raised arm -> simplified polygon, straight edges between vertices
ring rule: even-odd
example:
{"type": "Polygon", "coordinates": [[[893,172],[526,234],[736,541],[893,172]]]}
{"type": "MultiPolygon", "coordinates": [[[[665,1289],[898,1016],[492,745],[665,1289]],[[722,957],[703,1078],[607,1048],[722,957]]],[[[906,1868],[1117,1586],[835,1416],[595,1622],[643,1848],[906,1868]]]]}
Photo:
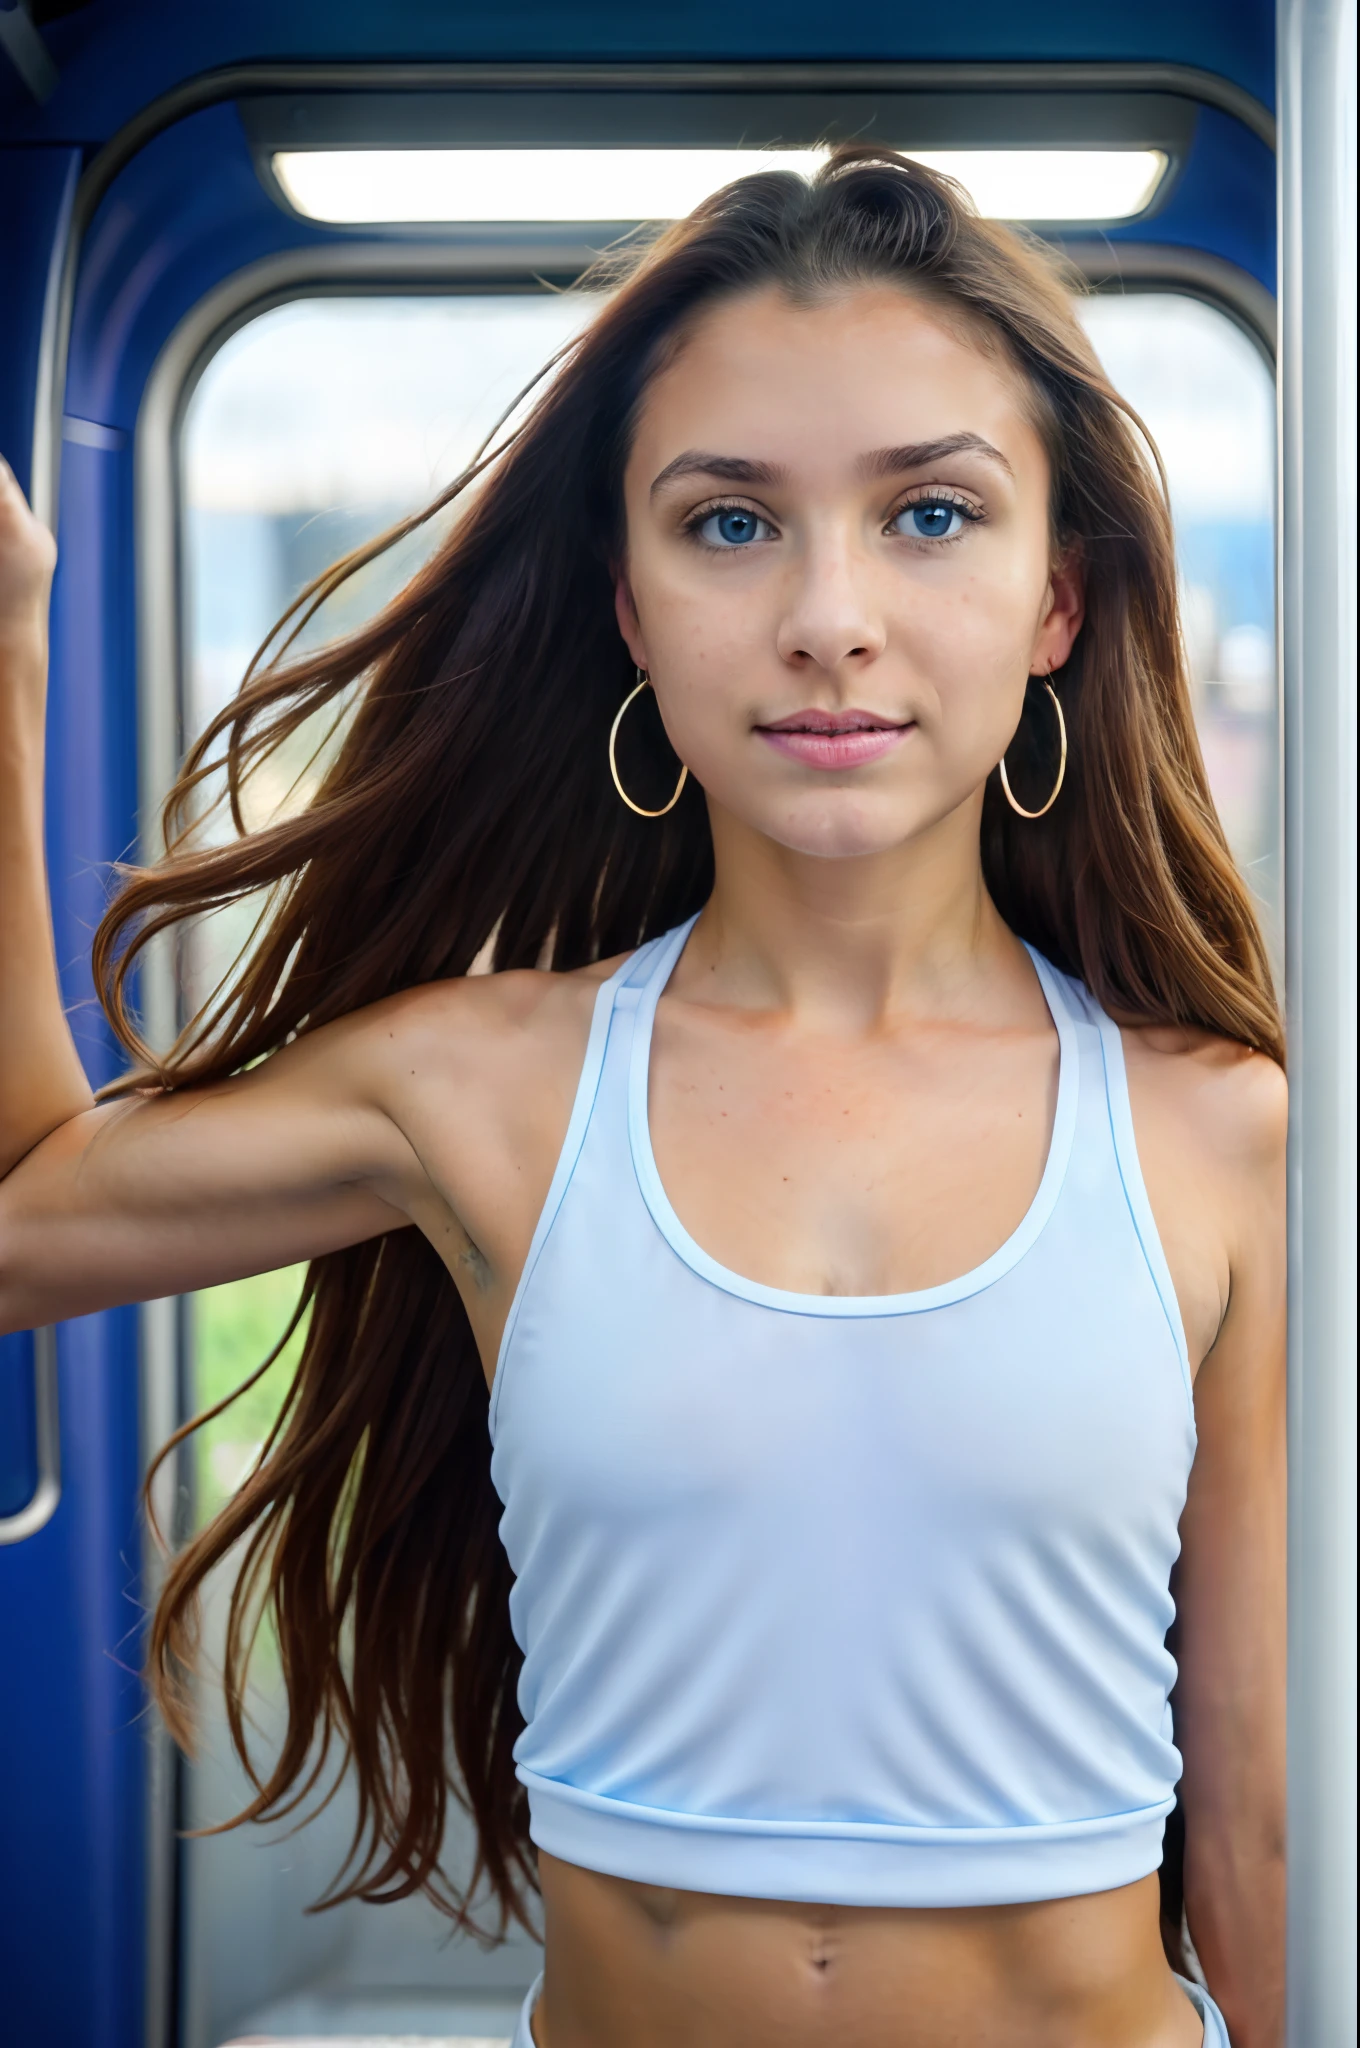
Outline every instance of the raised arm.
{"type": "Polygon", "coordinates": [[[49,596],[57,550],[50,534],[30,513],[9,467],[0,457],[0,1176],[6,1173],[42,1136],[90,1108],[92,1097],[62,1010],[47,895],[43,846],[43,756],[49,596]]]}
{"type": "Polygon", "coordinates": [[[62,1009],[44,870],[42,804],[48,601],[56,551],[51,536],[31,514],[7,465],[0,465],[0,1328],[14,1328],[275,1266],[369,1236],[410,1220],[402,1205],[420,1174],[409,1146],[375,1097],[371,1046],[383,1033],[378,1013],[342,1024],[237,1081],[195,1093],[95,1106],[62,1009]]]}
{"type": "Polygon", "coordinates": [[[55,550],[6,469],[0,482],[0,1331],[29,1327],[121,1303],[181,1292],[303,1260],[415,1222],[437,1248],[463,1292],[484,1357],[491,1359],[564,1132],[588,1032],[594,987],[607,965],[572,974],[515,973],[440,982],[395,995],[302,1036],[244,1074],[208,1085],[94,1105],[61,1006],[43,864],[41,806],[47,603],[55,550]]]}

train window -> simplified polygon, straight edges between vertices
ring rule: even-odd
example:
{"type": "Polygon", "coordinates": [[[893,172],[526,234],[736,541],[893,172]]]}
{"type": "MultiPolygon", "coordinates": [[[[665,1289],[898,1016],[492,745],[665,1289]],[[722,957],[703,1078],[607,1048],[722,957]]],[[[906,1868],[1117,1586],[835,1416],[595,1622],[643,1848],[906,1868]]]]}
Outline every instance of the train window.
{"type": "Polygon", "coordinates": [[[1091,299],[1084,307],[1084,322],[1112,380],[1147,423],[1165,462],[1175,523],[1183,619],[1199,735],[1213,794],[1232,849],[1256,896],[1282,986],[1280,748],[1275,619],[1275,399],[1272,375],[1255,342],[1218,310],[1188,297],[1159,294],[1091,299]]]}
{"type": "MultiPolygon", "coordinates": [[[[181,449],[185,630],[184,733],[191,738],[237,687],[246,664],[286,603],[327,563],[427,501],[463,464],[537,370],[593,311],[593,302],[538,289],[437,295],[308,297],[270,308],[237,329],[205,367],[185,413],[181,449]]],[[[1087,301],[1082,316],[1114,381],[1144,417],[1165,458],[1174,510],[1196,710],[1209,776],[1232,844],[1258,894],[1275,949],[1279,944],[1279,759],[1274,656],[1273,399],[1270,374],[1254,345],[1223,312],[1178,293],[1156,292],[1087,301]]],[[[291,2033],[337,2031],[505,2033],[503,2001],[527,1984],[535,1966],[523,1943],[489,1957],[445,1940],[440,1921],[416,1899],[374,1916],[352,1907],[308,1920],[303,1913],[342,1861],[352,1817],[341,1797],[274,1856],[240,1833],[188,1843],[187,2048],[209,2048],[235,2031],[291,2033]],[[214,1930],[233,1930],[229,1958],[214,1930]],[[286,1972],[278,1928],[289,1926],[286,1972]]],[[[258,1364],[287,1322],[301,1276],[293,1270],[210,1290],[191,1303],[191,1401],[198,1410],[221,1398],[258,1364]]],[[[199,1516],[215,1510],[247,1471],[279,1407],[298,1338],[257,1387],[198,1435],[194,1467],[199,1516]]],[[[204,1747],[188,1774],[187,1817],[193,1825],[222,1819],[246,1798],[209,1686],[202,1704],[204,1747]]],[[[436,524],[359,573],[330,606],[315,631],[339,631],[382,603],[434,542],[436,524]]],[[[186,950],[189,1002],[204,996],[249,936],[249,918],[242,912],[201,927],[186,950]]],[[[256,797],[263,810],[303,800],[314,771],[305,746],[256,797]]],[[[267,1742],[276,1683],[265,1644],[254,1705],[262,1742],[267,1742]]],[[[222,1582],[205,1615],[209,1648],[221,1620],[222,1582]]]]}

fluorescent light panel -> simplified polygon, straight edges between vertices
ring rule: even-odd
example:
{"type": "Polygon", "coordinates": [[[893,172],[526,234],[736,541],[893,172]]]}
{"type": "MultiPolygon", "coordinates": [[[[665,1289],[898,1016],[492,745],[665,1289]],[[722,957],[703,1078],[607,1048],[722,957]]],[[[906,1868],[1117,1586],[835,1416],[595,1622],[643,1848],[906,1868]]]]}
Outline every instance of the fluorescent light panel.
{"type": "MultiPolygon", "coordinates": [[[[294,209],[311,218],[338,225],[614,221],[680,218],[717,188],[754,169],[789,169],[810,175],[826,157],[823,150],[569,149],[395,149],[284,151],[272,155],[273,172],[294,209]]],[[[981,213],[996,218],[1035,221],[1111,221],[1137,215],[1147,206],[1167,166],[1159,150],[996,150],[913,150],[913,159],[953,176],[970,192],[981,213]]]]}

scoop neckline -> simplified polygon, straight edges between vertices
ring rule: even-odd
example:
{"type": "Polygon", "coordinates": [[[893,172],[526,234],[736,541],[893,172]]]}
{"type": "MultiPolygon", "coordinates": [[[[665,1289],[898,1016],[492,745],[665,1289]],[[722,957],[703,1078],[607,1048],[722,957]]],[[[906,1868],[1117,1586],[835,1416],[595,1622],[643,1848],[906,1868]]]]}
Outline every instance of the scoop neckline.
{"type": "Polygon", "coordinates": [[[676,1255],[697,1275],[727,1293],[764,1307],[815,1317],[893,1316],[938,1309],[984,1290],[1013,1268],[1033,1245],[1049,1219],[1064,1181],[1076,1126],[1080,1066],[1074,1024],[1053,968],[1024,940],[1059,1040],[1058,1090],[1045,1165],[1032,1201],[1015,1230],[984,1261],[956,1278],[925,1288],[884,1295],[821,1295],[776,1288],[738,1274],[707,1253],[690,1234],[673,1208],[660,1177],[651,1141],[648,1096],[651,1045],[657,1004],[677,965],[697,918],[697,914],[657,941],[657,953],[639,990],[629,1067],[628,1116],[630,1151],[639,1188],[654,1223],[676,1255]]]}

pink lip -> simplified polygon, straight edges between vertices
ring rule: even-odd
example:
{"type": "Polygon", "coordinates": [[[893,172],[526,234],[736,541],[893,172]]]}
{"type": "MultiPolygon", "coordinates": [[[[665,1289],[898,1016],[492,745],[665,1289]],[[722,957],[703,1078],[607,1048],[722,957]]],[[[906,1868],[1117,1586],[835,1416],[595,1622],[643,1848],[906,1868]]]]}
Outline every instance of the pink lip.
{"type": "Polygon", "coordinates": [[[786,756],[820,770],[841,770],[862,765],[886,755],[913,727],[914,721],[890,722],[881,715],[855,709],[833,714],[811,708],[755,728],[765,740],[786,756]]]}

